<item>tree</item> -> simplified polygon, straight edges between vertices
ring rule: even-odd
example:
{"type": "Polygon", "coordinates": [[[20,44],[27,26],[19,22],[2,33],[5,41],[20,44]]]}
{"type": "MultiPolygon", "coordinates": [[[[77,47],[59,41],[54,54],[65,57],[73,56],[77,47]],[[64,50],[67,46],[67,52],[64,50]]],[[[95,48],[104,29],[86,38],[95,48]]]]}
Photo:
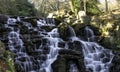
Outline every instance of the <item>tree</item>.
{"type": "Polygon", "coordinates": [[[69,0],[69,2],[71,9],[72,12],[75,12],[74,4],[74,0],[69,0]]]}
{"type": "Polygon", "coordinates": [[[109,1],[105,0],[105,11],[108,12],[108,2],[109,1]]]}
{"type": "Polygon", "coordinates": [[[0,0],[0,14],[13,15],[26,16],[34,16],[35,14],[35,9],[32,4],[31,4],[26,0],[0,0]]]}
{"type": "Polygon", "coordinates": [[[120,0],[116,0],[118,4],[119,9],[120,7],[120,0]]]}
{"type": "Polygon", "coordinates": [[[100,3],[99,0],[87,0],[86,3],[86,13],[89,14],[98,14],[102,12],[100,11],[98,6],[96,6],[100,3]]]}
{"type": "Polygon", "coordinates": [[[75,13],[76,11],[76,13],[80,10],[82,10],[86,12],[88,14],[99,14],[100,12],[100,11],[97,5],[100,3],[99,0],[69,0],[70,2],[71,10],[75,13]]]}
{"type": "Polygon", "coordinates": [[[34,6],[30,3],[29,4],[28,0],[15,0],[15,4],[17,11],[18,14],[17,15],[30,16],[35,16],[35,10],[34,6]]]}
{"type": "Polygon", "coordinates": [[[87,0],[84,0],[84,10],[86,14],[86,9],[87,11],[86,7],[86,4],[87,0]]]}

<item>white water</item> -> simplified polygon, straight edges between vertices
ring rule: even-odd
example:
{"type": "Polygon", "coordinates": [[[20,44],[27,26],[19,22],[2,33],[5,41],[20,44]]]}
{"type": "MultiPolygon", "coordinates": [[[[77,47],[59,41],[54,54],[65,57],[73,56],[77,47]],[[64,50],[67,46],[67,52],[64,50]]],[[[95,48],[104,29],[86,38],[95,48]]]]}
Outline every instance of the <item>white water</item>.
{"type": "Polygon", "coordinates": [[[58,51],[60,48],[58,46],[58,42],[62,41],[63,40],[59,38],[59,36],[57,28],[54,29],[50,32],[48,32],[49,37],[46,37],[50,42],[49,48],[50,46],[50,52],[47,56],[47,60],[42,64],[42,67],[39,72],[43,71],[45,69],[46,72],[52,72],[51,64],[56,60],[58,55],[58,51]]]}
{"type": "Polygon", "coordinates": [[[89,27],[85,27],[86,36],[88,41],[94,41],[95,36],[93,32],[89,27]]]}
{"type": "MultiPolygon", "coordinates": [[[[54,24],[46,24],[46,21],[42,20],[37,21],[38,24],[37,27],[32,27],[32,25],[30,23],[24,22],[25,26],[29,29],[27,30],[33,29],[34,31],[38,31],[39,35],[37,36],[43,36],[43,38],[48,40],[48,42],[46,42],[45,46],[49,46],[47,47],[51,50],[46,54],[47,57],[45,61],[43,61],[39,59],[37,59],[38,65],[39,63],[39,68],[38,70],[34,70],[34,66],[33,64],[34,62],[28,54],[25,49],[23,40],[19,37],[22,36],[19,29],[16,31],[13,26],[9,26],[11,25],[15,25],[16,23],[16,21],[20,21],[20,18],[15,19],[11,18],[9,18],[7,24],[5,24],[7,28],[10,28],[11,30],[8,35],[8,44],[9,50],[11,50],[16,55],[15,59],[15,63],[20,65],[21,69],[25,72],[53,72],[51,66],[51,65],[57,58],[59,49],[61,49],[58,45],[59,42],[63,42],[63,41],[59,36],[58,29],[56,28],[49,32],[44,31],[39,31],[39,28],[41,28],[41,26],[54,26],[54,24]],[[46,33],[47,34],[42,34],[42,33],[46,33]],[[24,60],[21,60],[22,59],[24,60]]],[[[109,67],[111,66],[111,62],[114,56],[111,50],[106,49],[95,42],[94,43],[94,38],[95,36],[93,31],[88,27],[85,28],[86,36],[88,40],[89,41],[82,41],[80,38],[76,37],[76,35],[73,28],[69,26],[70,32],[70,40],[74,41],[78,41],[82,43],[83,53],[84,57],[84,61],[86,68],[87,71],[98,72],[109,72],[109,67]],[[91,41],[93,42],[90,42],[91,41]]],[[[70,66],[69,72],[79,72],[78,68],[76,64],[77,63],[71,63],[70,66]]],[[[43,51],[42,48],[44,46],[43,41],[42,44],[38,47],[40,48],[36,48],[36,46],[34,46],[35,51],[41,52],[43,51]]],[[[69,49],[67,44],[65,45],[66,49],[69,49]]]]}
{"type": "MultiPolygon", "coordinates": [[[[77,37],[72,37],[72,39],[71,37],[72,41],[78,41],[82,43],[82,49],[83,47],[82,51],[83,49],[84,61],[85,65],[88,72],[90,71],[91,72],[91,71],[94,72],[109,72],[109,69],[111,65],[111,62],[114,56],[111,50],[106,49],[95,42],[89,42],[89,40],[87,41],[83,41],[81,40],[77,37]]],[[[87,27],[84,29],[88,31],[85,31],[90,33],[89,39],[90,38],[91,38],[95,37],[93,31],[89,28],[87,27]]],[[[88,38],[88,33],[87,36],[88,38]]]]}
{"type": "Polygon", "coordinates": [[[21,68],[24,69],[24,72],[28,72],[28,70],[32,70],[33,69],[31,60],[30,59],[30,58],[25,51],[24,48],[23,44],[24,44],[21,38],[20,37],[20,33],[19,28],[16,32],[14,29],[14,27],[10,26],[9,25],[16,25],[16,23],[14,23],[18,20],[17,19],[11,18],[9,18],[7,23],[8,25],[9,26],[6,27],[11,28],[11,32],[9,32],[8,37],[8,41],[9,39],[8,44],[9,50],[13,52],[14,53],[16,57],[15,58],[15,63],[20,65],[21,68]],[[25,61],[23,62],[18,59],[22,59],[20,58],[25,58],[25,61]]]}
{"type": "MultiPolygon", "coordinates": [[[[18,31],[14,31],[14,26],[8,26],[11,25],[16,25],[16,22],[21,20],[20,19],[19,16],[17,19],[13,18],[9,18],[7,22],[7,24],[5,24],[7,28],[10,28],[11,30],[8,35],[9,42],[8,43],[9,50],[13,52],[13,54],[14,52],[16,56],[15,59],[15,63],[19,65],[20,65],[21,69],[25,72],[52,72],[51,64],[56,60],[58,55],[58,51],[60,48],[58,46],[58,42],[63,41],[63,40],[59,38],[59,36],[58,29],[56,28],[49,32],[46,32],[47,35],[43,35],[45,39],[46,39],[50,42],[46,43],[47,45],[50,49],[49,53],[47,55],[47,59],[41,64],[42,61],[38,59],[37,61],[40,67],[39,70],[35,71],[34,70],[33,61],[32,61],[30,56],[28,55],[24,49],[25,47],[24,48],[24,43],[20,37],[21,36],[23,35],[20,34],[20,30],[18,28],[18,31]],[[23,61],[19,60],[21,59],[24,58],[26,59],[23,61]]],[[[41,37],[42,33],[42,32],[37,29],[40,28],[42,26],[54,26],[54,24],[46,24],[46,21],[42,20],[38,20],[40,21],[37,21],[38,25],[38,28],[31,27],[33,26],[31,24],[27,22],[23,22],[25,25],[29,30],[32,29],[35,31],[38,31],[41,37]]],[[[38,50],[35,46],[35,51],[43,51],[40,49],[42,46],[41,44],[39,49],[38,50]]],[[[44,29],[43,32],[45,32],[44,29]]]]}
{"type": "Polygon", "coordinates": [[[76,64],[73,62],[68,63],[70,64],[70,67],[69,72],[79,72],[79,71],[76,64]]]}

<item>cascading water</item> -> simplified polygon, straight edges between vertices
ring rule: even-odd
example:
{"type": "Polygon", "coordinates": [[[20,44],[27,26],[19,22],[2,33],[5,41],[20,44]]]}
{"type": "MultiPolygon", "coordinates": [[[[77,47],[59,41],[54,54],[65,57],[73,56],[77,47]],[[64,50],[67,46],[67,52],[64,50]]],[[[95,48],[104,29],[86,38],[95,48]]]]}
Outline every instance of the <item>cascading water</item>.
{"type": "Polygon", "coordinates": [[[50,37],[44,37],[47,38],[50,42],[50,46],[49,44],[50,50],[49,54],[47,54],[47,59],[42,65],[42,69],[41,67],[40,72],[44,70],[44,68],[46,72],[52,72],[51,65],[57,58],[58,54],[58,50],[60,49],[58,46],[58,42],[62,41],[63,40],[59,38],[59,34],[58,33],[57,28],[54,29],[50,32],[48,32],[48,36],[50,37]]]}
{"type": "MultiPolygon", "coordinates": [[[[62,41],[63,40],[59,38],[59,33],[56,31],[58,31],[57,28],[54,29],[50,32],[46,32],[45,30],[41,31],[39,31],[39,29],[41,30],[41,27],[44,26],[54,26],[54,24],[46,24],[45,20],[41,20],[37,21],[37,27],[33,27],[30,23],[24,22],[25,26],[29,31],[32,30],[38,33],[37,35],[33,35],[34,37],[38,36],[39,37],[34,40],[38,40],[40,39],[41,43],[37,48],[35,44],[34,47],[31,51],[32,52],[38,52],[40,53],[40,57],[44,56],[43,57],[43,61],[42,58],[37,58],[37,59],[34,57],[29,55],[29,52],[28,54],[24,45],[25,44],[21,38],[20,37],[24,38],[25,36],[26,35],[22,35],[20,31],[22,31],[18,28],[19,29],[15,30],[15,26],[17,21],[20,21],[20,19],[18,20],[14,18],[8,18],[7,24],[5,24],[6,29],[7,28],[10,28],[11,30],[8,35],[8,46],[9,50],[13,52],[15,55],[15,62],[22,70],[19,71],[22,72],[52,72],[51,65],[56,59],[58,55],[58,51],[60,48],[58,46],[58,42],[62,41]],[[45,52],[47,51],[44,52],[44,48],[45,48],[50,51],[45,52]],[[35,62],[38,63],[37,66],[35,66],[35,62]],[[39,38],[40,37],[42,36],[42,38],[39,38]],[[43,41],[46,40],[46,42],[43,41]],[[36,69],[34,68],[36,67],[36,69]]],[[[28,33],[27,38],[29,42],[31,38],[30,37],[28,33]]],[[[51,21],[50,23],[52,23],[51,21]]]]}
{"type": "Polygon", "coordinates": [[[90,42],[89,43],[89,39],[92,38],[92,41],[94,40],[93,37],[95,37],[94,34],[94,32],[88,27],[85,28],[86,31],[84,31],[88,34],[87,35],[86,34],[87,38],[89,38],[88,41],[83,41],[81,40],[77,37],[72,37],[72,41],[77,41],[81,42],[83,50],[84,60],[85,65],[88,72],[109,72],[109,69],[111,65],[111,62],[114,56],[111,50],[106,49],[95,42],[90,42]]]}
{"type": "MultiPolygon", "coordinates": [[[[19,23],[18,25],[16,22],[20,22],[21,20],[18,16],[15,20],[15,18],[8,18],[7,24],[5,24],[5,27],[9,29],[8,35],[8,49],[14,53],[15,54],[15,58],[14,60],[16,65],[18,65],[18,72],[53,72],[51,65],[52,65],[57,58],[59,54],[59,50],[63,49],[68,50],[70,49],[70,45],[67,44],[70,42],[74,42],[76,41],[80,43],[81,44],[84,57],[84,63],[86,67],[87,72],[109,72],[109,69],[111,65],[111,62],[114,56],[111,50],[106,49],[95,42],[94,41],[95,36],[93,31],[88,27],[85,28],[86,35],[87,41],[84,41],[82,40],[78,37],[76,35],[73,28],[70,26],[68,26],[69,33],[68,36],[68,41],[63,41],[62,38],[60,38],[58,31],[59,30],[55,27],[54,20],[50,20],[42,19],[37,20],[37,26],[33,26],[32,23],[26,22],[23,21],[23,24],[19,23]],[[60,47],[58,43],[62,42],[66,45],[64,45],[60,47]],[[50,30],[45,30],[46,26],[47,27],[53,28],[50,30]]],[[[73,60],[74,61],[70,61],[69,66],[68,72],[80,72],[79,69],[77,62],[73,60]]]]}
{"type": "Polygon", "coordinates": [[[88,41],[94,41],[95,36],[93,32],[89,27],[85,27],[85,31],[86,35],[88,41]]]}
{"type": "Polygon", "coordinates": [[[79,71],[76,64],[73,62],[68,63],[70,64],[70,67],[69,72],[79,72],[79,71]]]}

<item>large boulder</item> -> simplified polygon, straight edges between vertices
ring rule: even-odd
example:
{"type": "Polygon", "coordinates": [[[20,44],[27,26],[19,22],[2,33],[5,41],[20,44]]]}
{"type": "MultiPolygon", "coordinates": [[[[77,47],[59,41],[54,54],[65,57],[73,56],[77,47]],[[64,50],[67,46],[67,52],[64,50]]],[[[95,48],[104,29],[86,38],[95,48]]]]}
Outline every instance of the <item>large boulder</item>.
{"type": "Polygon", "coordinates": [[[69,72],[69,70],[71,70],[70,66],[71,64],[70,65],[71,62],[76,65],[76,69],[77,68],[79,72],[86,72],[84,63],[84,59],[82,51],[81,43],[78,41],[73,41],[75,42],[69,41],[68,42],[68,49],[64,49],[64,48],[59,50],[59,55],[56,61],[52,64],[53,72],[69,72]]]}
{"type": "Polygon", "coordinates": [[[77,67],[79,71],[80,72],[86,72],[85,69],[83,57],[82,53],[72,50],[66,49],[61,49],[59,52],[60,55],[58,57],[56,61],[52,64],[53,72],[68,72],[70,68],[69,65],[70,65],[69,62],[73,61],[77,66],[77,67]]]}

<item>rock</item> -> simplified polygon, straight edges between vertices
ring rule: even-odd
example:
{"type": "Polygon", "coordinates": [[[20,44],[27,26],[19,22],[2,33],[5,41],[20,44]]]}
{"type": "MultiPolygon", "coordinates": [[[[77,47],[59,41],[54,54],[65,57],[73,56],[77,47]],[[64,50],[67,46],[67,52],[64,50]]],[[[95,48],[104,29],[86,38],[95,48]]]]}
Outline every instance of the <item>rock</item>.
{"type": "Polygon", "coordinates": [[[81,53],[82,49],[81,44],[79,41],[75,41],[73,42],[68,42],[68,48],[76,51],[80,51],[81,53]]]}
{"type": "Polygon", "coordinates": [[[5,24],[7,21],[8,17],[4,15],[0,15],[0,22],[1,24],[5,24]]]}
{"type": "Polygon", "coordinates": [[[119,72],[120,70],[120,52],[116,52],[114,57],[112,61],[112,66],[110,68],[110,72],[119,72]]]}
{"type": "Polygon", "coordinates": [[[68,41],[70,37],[72,37],[76,36],[74,29],[70,26],[71,25],[61,23],[58,27],[58,31],[60,35],[61,38],[66,41],[67,39],[68,41]]]}
{"type": "Polygon", "coordinates": [[[100,64],[99,66],[98,64],[95,69],[96,71],[100,72],[101,68],[100,64]]]}
{"type": "Polygon", "coordinates": [[[100,58],[104,58],[106,56],[102,53],[101,53],[97,56],[100,58]]]}
{"type": "Polygon", "coordinates": [[[28,27],[24,26],[21,26],[20,32],[22,33],[20,34],[28,34],[28,27]]]}
{"type": "Polygon", "coordinates": [[[61,57],[58,57],[57,59],[52,65],[53,72],[67,72],[67,70],[66,59],[61,57]]]}
{"type": "Polygon", "coordinates": [[[79,52],[74,52],[76,51],[62,49],[62,50],[59,51],[59,55],[60,54],[55,62],[52,64],[53,72],[62,72],[60,71],[64,72],[68,72],[69,70],[69,62],[72,61],[76,62],[77,66],[79,70],[79,72],[86,72],[85,69],[83,57],[79,52]]]}
{"type": "Polygon", "coordinates": [[[37,25],[37,18],[31,17],[27,17],[29,18],[21,18],[21,21],[31,23],[33,27],[36,27],[37,25]]]}
{"type": "Polygon", "coordinates": [[[54,26],[41,26],[41,29],[43,29],[47,31],[48,32],[52,30],[52,29],[56,27],[54,26]]]}
{"type": "Polygon", "coordinates": [[[63,48],[65,48],[65,42],[59,42],[58,45],[58,47],[63,48]]]}
{"type": "Polygon", "coordinates": [[[108,58],[103,58],[102,62],[105,63],[109,62],[111,60],[108,58]]]}
{"type": "Polygon", "coordinates": [[[77,55],[78,56],[82,54],[83,53],[81,53],[78,51],[71,50],[67,49],[61,49],[60,51],[59,49],[59,54],[62,55],[62,54],[69,55],[77,55]]]}

